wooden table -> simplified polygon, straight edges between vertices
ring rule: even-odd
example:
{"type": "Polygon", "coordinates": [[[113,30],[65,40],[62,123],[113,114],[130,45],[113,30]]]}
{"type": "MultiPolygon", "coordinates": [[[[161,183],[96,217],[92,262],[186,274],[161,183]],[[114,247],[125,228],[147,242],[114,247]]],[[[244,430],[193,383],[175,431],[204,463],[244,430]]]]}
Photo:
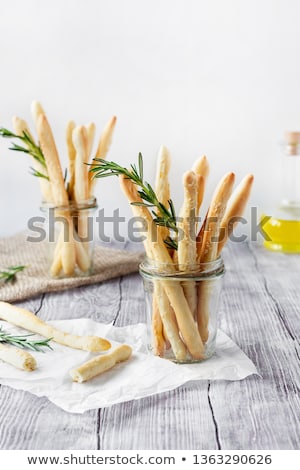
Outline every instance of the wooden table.
{"type": "MultiPolygon", "coordinates": [[[[129,450],[144,449],[299,449],[300,437],[299,356],[300,256],[271,253],[258,246],[244,243],[232,245],[225,250],[224,256],[227,269],[220,311],[220,326],[242,349],[255,363],[262,377],[252,376],[242,381],[233,382],[221,381],[200,381],[189,383],[173,391],[107,408],[90,411],[83,414],[71,414],[61,410],[46,399],[4,386],[0,386],[0,449],[125,449],[129,450]]],[[[118,326],[143,321],[143,288],[141,278],[136,274],[95,285],[57,294],[46,294],[21,304],[46,320],[62,318],[79,318],[85,316],[103,322],[113,322],[118,326]]]]}

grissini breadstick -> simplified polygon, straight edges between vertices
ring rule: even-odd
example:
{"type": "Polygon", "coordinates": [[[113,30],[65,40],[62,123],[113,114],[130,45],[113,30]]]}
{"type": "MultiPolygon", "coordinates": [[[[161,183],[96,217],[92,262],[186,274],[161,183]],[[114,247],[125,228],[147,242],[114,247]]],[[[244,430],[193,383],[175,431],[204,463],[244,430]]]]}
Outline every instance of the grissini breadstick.
{"type": "MultiPolygon", "coordinates": [[[[96,152],[95,157],[98,158],[105,159],[109,150],[111,143],[113,134],[117,119],[114,115],[107,124],[104,129],[101,135],[96,152]]],[[[89,183],[89,197],[93,197],[96,182],[96,178],[93,178],[93,174],[89,173],[90,182],[89,183]]]]}
{"type": "MultiPolygon", "coordinates": [[[[188,171],[183,176],[184,196],[184,200],[180,215],[178,222],[178,266],[180,271],[191,271],[195,265],[196,261],[196,235],[195,230],[196,226],[195,221],[195,216],[197,209],[197,175],[192,171],[188,171]]],[[[182,285],[186,297],[191,311],[194,317],[196,316],[197,304],[197,296],[196,283],[189,281],[182,285]]]]}
{"type": "Polygon", "coordinates": [[[75,167],[75,179],[74,194],[76,202],[80,202],[85,201],[88,197],[89,192],[88,181],[88,168],[86,164],[88,163],[88,136],[86,128],[83,126],[77,126],[74,130],[72,135],[73,143],[76,150],[75,167]]]}
{"type": "Polygon", "coordinates": [[[254,179],[254,175],[250,174],[244,177],[240,183],[236,188],[233,193],[229,201],[224,215],[221,221],[220,226],[220,239],[218,243],[218,255],[221,251],[232,232],[234,227],[238,222],[238,218],[242,216],[243,213],[250,195],[251,190],[254,179]]]}
{"type": "MultiPolygon", "coordinates": [[[[167,207],[168,207],[168,202],[170,199],[170,189],[168,177],[169,172],[171,163],[171,159],[170,154],[167,148],[162,145],[159,150],[157,162],[156,176],[155,185],[155,191],[158,201],[167,207]]],[[[168,227],[159,226],[158,230],[160,233],[163,240],[167,238],[169,234],[169,230],[168,227]]]]}
{"type": "Polygon", "coordinates": [[[92,156],[91,155],[93,145],[94,141],[96,127],[94,123],[92,122],[85,126],[87,131],[88,143],[88,157],[92,156]]]}
{"type": "Polygon", "coordinates": [[[200,262],[203,263],[209,262],[215,260],[217,256],[218,241],[220,224],[225,212],[226,206],[229,198],[231,194],[235,178],[234,173],[230,172],[223,177],[219,183],[215,191],[208,211],[206,225],[204,231],[201,251],[200,254],[200,262]]]}
{"type": "MultiPolygon", "coordinates": [[[[184,341],[192,356],[196,359],[202,358],[204,349],[202,341],[183,291],[182,287],[175,281],[165,280],[167,281],[160,280],[174,310],[178,325],[184,341]]],[[[136,215],[143,217],[147,222],[148,241],[150,245],[152,255],[155,261],[165,264],[171,273],[176,271],[169,253],[165,245],[156,229],[155,224],[148,209],[143,206],[133,206],[136,215]]],[[[121,174],[119,177],[121,187],[129,202],[139,202],[141,201],[134,183],[121,174]]]]}
{"type": "MultiPolygon", "coordinates": [[[[215,191],[208,211],[206,224],[204,229],[201,253],[200,254],[200,262],[205,263],[213,261],[217,258],[218,243],[220,224],[225,212],[227,203],[230,196],[231,195],[235,177],[234,173],[227,173],[221,180],[215,191]]],[[[212,287],[212,283],[208,281],[202,281],[198,289],[198,327],[203,342],[205,343],[209,336],[208,326],[209,320],[209,303],[212,287]]]]}
{"type": "Polygon", "coordinates": [[[152,344],[154,352],[154,354],[163,358],[165,346],[165,340],[163,334],[163,325],[159,310],[159,309],[156,297],[154,295],[153,299],[152,310],[152,322],[151,320],[153,336],[152,337],[152,344]]]}
{"type": "Polygon", "coordinates": [[[125,361],[129,359],[132,353],[132,348],[125,344],[118,347],[113,351],[111,353],[95,357],[85,363],[74,369],[70,371],[70,375],[73,381],[81,383],[101,374],[106,371],[112,368],[117,364],[125,361]]]}
{"type": "MultiPolygon", "coordinates": [[[[13,126],[15,131],[18,135],[22,136],[24,131],[30,138],[34,143],[34,139],[31,133],[25,120],[19,118],[15,116],[13,118],[13,126]]],[[[50,182],[44,178],[39,178],[39,182],[43,198],[45,202],[52,202],[52,194],[50,182]]],[[[48,176],[47,169],[35,159],[32,157],[33,168],[37,171],[46,176],[48,176]]]]}
{"type": "Polygon", "coordinates": [[[197,175],[192,171],[188,171],[183,175],[184,201],[180,213],[180,217],[178,221],[178,230],[179,234],[178,241],[178,257],[179,269],[182,271],[188,271],[195,264],[196,256],[196,245],[195,222],[195,217],[197,206],[197,175]]]}
{"type": "Polygon", "coordinates": [[[67,123],[66,132],[66,139],[68,155],[69,165],[69,180],[68,191],[71,199],[75,198],[74,197],[75,172],[75,164],[76,150],[73,144],[72,135],[74,130],[76,126],[74,122],[75,121],[70,121],[67,123]]]}
{"type": "Polygon", "coordinates": [[[169,341],[176,359],[180,362],[184,361],[187,357],[187,349],[180,336],[179,330],[176,318],[174,312],[170,307],[169,300],[163,288],[163,287],[159,281],[155,281],[154,290],[154,298],[157,303],[159,309],[160,317],[162,321],[168,340],[169,341]]]}
{"type": "Polygon", "coordinates": [[[49,124],[45,114],[40,114],[37,121],[37,131],[40,143],[46,162],[54,200],[54,203],[58,206],[68,206],[69,202],[67,192],[65,188],[64,179],[60,163],[58,154],[52,132],[49,124]]]}
{"type": "Polygon", "coordinates": [[[23,308],[17,307],[5,302],[0,301],[0,318],[8,322],[38,334],[47,338],[52,338],[53,341],[68,346],[72,348],[95,352],[109,349],[111,345],[106,339],[95,336],[79,336],[70,334],[57,329],[46,323],[29,311],[23,308]]]}
{"type": "Polygon", "coordinates": [[[0,343],[0,358],[1,360],[10,364],[20,369],[27,371],[32,371],[36,369],[36,361],[34,357],[29,353],[12,346],[3,344],[0,343]]]}
{"type": "Polygon", "coordinates": [[[192,170],[197,174],[198,178],[198,190],[197,211],[197,216],[199,213],[199,211],[202,203],[203,197],[205,191],[206,183],[209,173],[209,166],[208,161],[206,156],[205,155],[201,157],[194,163],[192,170]]]}
{"type": "MultiPolygon", "coordinates": [[[[39,114],[37,121],[37,131],[40,143],[44,156],[47,165],[48,173],[52,190],[53,198],[55,204],[60,207],[62,206],[66,208],[69,206],[69,202],[67,192],[64,183],[64,179],[55,143],[50,126],[46,117],[45,114],[39,114]]],[[[67,239],[63,242],[61,257],[62,255],[62,264],[64,272],[68,275],[73,273],[75,268],[75,249],[73,235],[73,229],[69,212],[66,210],[58,215],[65,220],[64,226],[67,234],[67,239]]]]}

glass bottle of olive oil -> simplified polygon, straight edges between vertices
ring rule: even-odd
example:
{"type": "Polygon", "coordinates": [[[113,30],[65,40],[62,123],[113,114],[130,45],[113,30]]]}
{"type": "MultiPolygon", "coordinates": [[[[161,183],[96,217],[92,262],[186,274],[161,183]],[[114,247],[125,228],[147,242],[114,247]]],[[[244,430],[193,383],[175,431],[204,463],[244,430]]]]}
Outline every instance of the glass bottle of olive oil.
{"type": "Polygon", "coordinates": [[[282,170],[283,178],[283,197],[279,206],[274,212],[268,222],[263,226],[270,240],[264,240],[264,246],[270,250],[289,253],[300,253],[300,132],[286,132],[285,137],[285,142],[283,154],[283,166],[282,170]]]}

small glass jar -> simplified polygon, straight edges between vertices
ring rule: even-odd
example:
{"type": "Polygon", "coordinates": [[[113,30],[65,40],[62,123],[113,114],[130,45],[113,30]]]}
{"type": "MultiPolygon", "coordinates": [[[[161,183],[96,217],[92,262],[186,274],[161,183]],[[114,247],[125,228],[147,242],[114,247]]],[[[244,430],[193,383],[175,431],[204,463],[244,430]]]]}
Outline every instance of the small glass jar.
{"type": "Polygon", "coordinates": [[[140,266],[140,273],[143,279],[145,293],[148,340],[148,349],[154,354],[177,363],[191,363],[200,362],[212,356],[215,352],[219,301],[223,278],[225,271],[223,260],[219,258],[212,262],[194,265],[188,272],[180,271],[180,266],[162,264],[146,258],[140,266]]]}
{"type": "Polygon", "coordinates": [[[93,268],[94,232],[94,215],[97,208],[97,200],[93,198],[76,204],[72,202],[67,206],[57,206],[47,203],[43,203],[41,207],[42,212],[45,214],[44,227],[49,248],[48,252],[49,272],[52,278],[61,278],[85,276],[92,274],[93,268]]]}

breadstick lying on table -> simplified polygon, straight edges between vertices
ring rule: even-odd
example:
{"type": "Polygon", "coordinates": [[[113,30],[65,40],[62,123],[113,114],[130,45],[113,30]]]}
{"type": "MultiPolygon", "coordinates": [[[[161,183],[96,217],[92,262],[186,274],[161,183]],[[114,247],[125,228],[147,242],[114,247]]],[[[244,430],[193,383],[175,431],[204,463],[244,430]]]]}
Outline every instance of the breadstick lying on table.
{"type": "Polygon", "coordinates": [[[20,369],[27,371],[32,371],[36,369],[36,361],[34,357],[29,353],[25,351],[19,349],[13,346],[9,345],[1,344],[0,342],[0,359],[5,362],[10,364],[20,369]]]}
{"type": "Polygon", "coordinates": [[[125,344],[118,347],[112,352],[108,354],[95,357],[85,363],[74,369],[70,371],[70,375],[73,381],[81,383],[89,380],[94,377],[99,375],[108,370],[112,368],[117,364],[125,361],[129,359],[132,353],[132,348],[125,344]]]}
{"type": "Polygon", "coordinates": [[[8,322],[38,334],[47,338],[50,338],[57,343],[76,349],[94,352],[108,350],[111,346],[110,342],[103,338],[95,336],[79,336],[70,334],[57,329],[46,323],[29,311],[23,308],[17,307],[5,302],[0,301],[0,318],[8,322]]]}

